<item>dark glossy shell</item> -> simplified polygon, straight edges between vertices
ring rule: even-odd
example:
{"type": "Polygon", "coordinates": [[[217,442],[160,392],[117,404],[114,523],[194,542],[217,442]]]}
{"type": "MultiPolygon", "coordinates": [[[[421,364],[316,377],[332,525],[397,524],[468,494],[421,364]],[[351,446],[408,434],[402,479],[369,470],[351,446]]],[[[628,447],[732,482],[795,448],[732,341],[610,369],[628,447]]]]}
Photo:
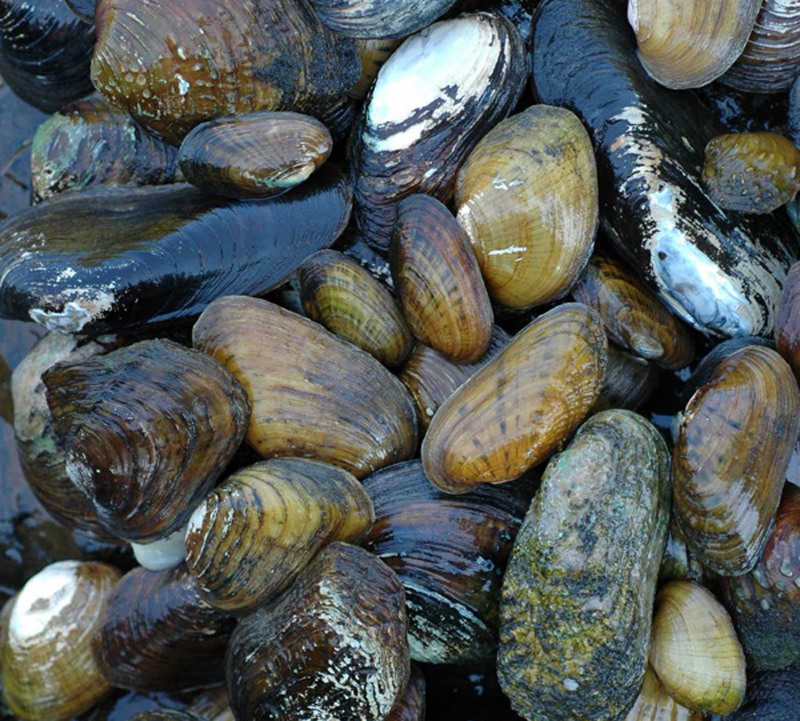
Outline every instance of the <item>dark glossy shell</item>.
{"type": "Polygon", "coordinates": [[[738,634],[748,658],[748,668],[755,670],[776,670],[800,661],[800,488],[786,483],[776,517],[775,526],[757,563],[749,573],[733,578],[725,578],[722,584],[723,599],[732,616],[738,634]]]}
{"type": "Polygon", "coordinates": [[[97,0],[64,0],[66,5],[77,17],[85,22],[92,24],[94,23],[95,5],[96,7],[97,0]]]}
{"type": "Polygon", "coordinates": [[[608,343],[607,368],[598,398],[592,410],[595,412],[612,408],[622,408],[630,410],[636,410],[650,399],[658,388],[663,375],[662,369],[652,363],[621,349],[612,342],[608,343]]]}
{"type": "Polygon", "coordinates": [[[529,478],[501,486],[482,486],[467,494],[456,496],[439,491],[426,479],[420,460],[415,460],[382,469],[363,480],[375,506],[376,519],[365,545],[397,573],[404,586],[409,620],[408,640],[412,659],[422,662],[460,664],[492,661],[496,651],[500,588],[503,573],[513,541],[531,498],[536,484],[529,478]]]}
{"type": "Polygon", "coordinates": [[[99,92],[144,124],[177,144],[196,124],[217,117],[261,110],[289,110],[317,115],[345,97],[349,88],[358,78],[359,64],[355,43],[331,32],[322,24],[306,0],[284,0],[280,2],[200,0],[187,5],[161,0],[99,0],[96,13],[97,43],[91,66],[92,82],[99,92]]]}
{"type": "Polygon", "coordinates": [[[414,343],[414,338],[398,304],[386,286],[356,261],[339,251],[325,249],[310,255],[297,270],[301,302],[306,314],[332,332],[352,342],[372,355],[389,368],[394,368],[406,359],[414,343]]]}
{"type": "Polygon", "coordinates": [[[323,23],[335,31],[343,35],[356,38],[398,38],[407,36],[424,28],[444,14],[455,4],[457,0],[392,0],[388,3],[384,0],[310,0],[323,23]]]}
{"type": "Polygon", "coordinates": [[[199,596],[192,576],[183,565],[167,571],[151,571],[138,567],[125,574],[111,596],[92,639],[95,658],[105,678],[116,687],[142,691],[187,689],[219,682],[223,679],[225,649],[235,625],[233,618],[206,604],[199,596]]]}
{"type": "Polygon", "coordinates": [[[474,13],[435,23],[407,39],[383,65],[365,101],[359,121],[354,129],[350,148],[351,170],[358,226],[369,245],[384,250],[388,247],[399,200],[414,193],[426,193],[446,203],[452,195],[455,176],[459,166],[486,130],[503,117],[515,106],[523,88],[526,75],[523,43],[516,28],[504,18],[486,13],[474,13]]]}
{"type": "Polygon", "coordinates": [[[89,499],[100,522],[115,536],[139,542],[153,541],[178,531],[188,520],[194,508],[209,491],[243,439],[249,419],[250,408],[245,390],[226,369],[204,354],[166,340],[143,341],[105,355],[48,369],[42,376],[55,428],[63,443],[69,477],[89,499]]]}
{"type": "Polygon", "coordinates": [[[726,214],[702,191],[697,180],[704,147],[712,137],[725,131],[695,94],[677,94],[655,83],[636,60],[632,33],[627,29],[622,6],[600,0],[543,0],[537,12],[534,29],[532,70],[534,91],[542,102],[570,108],[583,120],[594,140],[602,196],[601,213],[615,247],[677,316],[705,332],[731,336],[770,333],[787,268],[799,257],[796,237],[779,218],[726,214]]]}
{"type": "Polygon", "coordinates": [[[238,296],[218,299],[208,307],[194,325],[193,344],[228,367],[247,389],[253,410],[246,440],[264,457],[300,456],[313,458],[345,468],[360,479],[382,466],[412,457],[417,445],[416,419],[412,401],[402,384],[374,358],[351,343],[331,333],[316,323],[264,300],[238,296]]]}
{"type": "Polygon", "coordinates": [[[178,168],[175,148],[149,133],[126,114],[110,105],[98,96],[65,106],[40,125],[34,135],[31,152],[31,173],[33,185],[33,201],[36,202],[71,188],[101,183],[153,185],[175,182],[178,168]]]}
{"type": "Polygon", "coordinates": [[[409,681],[410,665],[406,635],[406,615],[402,585],[394,573],[371,553],[354,546],[336,542],[320,553],[288,591],[239,622],[227,650],[227,684],[232,708],[237,719],[296,721],[382,721],[396,703],[409,681]]]}
{"type": "Polygon", "coordinates": [[[216,119],[198,125],[182,140],[178,158],[182,172],[188,181],[206,191],[229,197],[259,197],[277,195],[304,181],[327,160],[333,148],[331,134],[323,123],[311,116],[289,112],[268,112],[264,111],[216,119]]]}
{"type": "Polygon", "coordinates": [[[444,491],[463,494],[479,483],[499,483],[513,479],[549,457],[582,422],[597,398],[605,372],[607,359],[607,342],[598,313],[583,304],[572,303],[561,305],[539,317],[514,336],[507,346],[482,367],[441,405],[431,422],[422,444],[421,455],[429,480],[444,491]]]}
{"type": "Polygon", "coordinates": [[[634,703],[645,673],[658,568],[666,539],[669,514],[669,450],[656,428],[640,416],[626,410],[612,410],[597,414],[583,424],[566,450],[551,460],[517,537],[503,582],[497,675],[515,710],[529,720],[621,718],[634,703]]]}
{"type": "Polygon", "coordinates": [[[785,721],[795,716],[800,705],[800,662],[778,671],[764,672],[756,672],[748,675],[748,685],[744,703],[738,710],[727,716],[726,721],[785,721]]]}
{"type": "Polygon", "coordinates": [[[790,140],[774,132],[755,132],[726,134],[714,137],[706,146],[704,163],[701,177],[706,189],[713,201],[723,208],[748,213],[769,213],[794,199],[800,187],[800,152],[790,140]]]}
{"type": "Polygon", "coordinates": [[[692,361],[694,354],[694,341],[689,328],[672,314],[650,291],[631,270],[609,255],[595,254],[590,260],[581,279],[571,292],[575,300],[594,307],[600,314],[610,339],[623,348],[640,357],[664,367],[676,370],[685,367],[692,361]]]}
{"type": "Polygon", "coordinates": [[[761,346],[746,346],[721,362],[708,382],[693,395],[684,411],[673,450],[672,471],[675,521],[689,548],[706,567],[721,575],[738,575],[750,571],[758,560],[771,530],[792,451],[800,430],[800,394],[790,367],[774,350],[761,346]]]}
{"type": "Polygon", "coordinates": [[[402,310],[415,337],[457,363],[475,363],[489,348],[494,320],[490,299],[469,239],[450,212],[441,202],[427,195],[416,194],[403,199],[398,205],[396,222],[389,251],[390,269],[402,310]]]}
{"type": "Polygon", "coordinates": [[[196,315],[214,298],[231,293],[262,293],[282,283],[309,253],[332,244],[346,225],[350,210],[350,194],[341,175],[330,167],[282,198],[239,202],[212,197],[187,185],[137,188],[124,187],[84,189],[58,196],[16,215],[0,228],[0,316],[37,321],[52,330],[93,333],[196,315]]]}
{"type": "Polygon", "coordinates": [[[775,325],[775,335],[776,349],[790,364],[797,379],[800,379],[800,262],[790,268],[778,307],[775,325]]]}
{"type": "Polygon", "coordinates": [[[48,113],[55,111],[65,104],[92,92],[89,70],[95,41],[94,27],[80,20],[66,6],[62,0],[38,0],[34,3],[24,0],[1,0],[0,5],[0,74],[16,94],[28,103],[48,113]]]}
{"type": "Polygon", "coordinates": [[[240,470],[208,494],[192,515],[185,539],[187,565],[194,576],[201,596],[214,607],[239,614],[252,611],[289,586],[318,552],[333,541],[360,543],[369,531],[374,518],[372,502],[362,486],[353,475],[341,468],[303,458],[280,458],[261,462],[240,470]]]}

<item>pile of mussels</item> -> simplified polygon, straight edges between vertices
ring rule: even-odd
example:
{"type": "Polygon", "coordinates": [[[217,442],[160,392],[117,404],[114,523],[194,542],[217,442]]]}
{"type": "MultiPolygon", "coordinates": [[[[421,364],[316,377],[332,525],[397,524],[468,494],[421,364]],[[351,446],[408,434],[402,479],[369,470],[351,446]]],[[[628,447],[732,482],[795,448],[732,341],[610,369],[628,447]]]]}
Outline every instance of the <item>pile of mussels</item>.
{"type": "Polygon", "coordinates": [[[795,455],[800,429],[800,213],[794,201],[800,181],[800,3],[796,0],[629,0],[180,0],[0,0],[0,163],[0,409],[4,418],[0,455],[0,684],[5,717],[28,721],[186,719],[197,721],[447,719],[605,720],[800,719],[800,475],[795,455]]]}

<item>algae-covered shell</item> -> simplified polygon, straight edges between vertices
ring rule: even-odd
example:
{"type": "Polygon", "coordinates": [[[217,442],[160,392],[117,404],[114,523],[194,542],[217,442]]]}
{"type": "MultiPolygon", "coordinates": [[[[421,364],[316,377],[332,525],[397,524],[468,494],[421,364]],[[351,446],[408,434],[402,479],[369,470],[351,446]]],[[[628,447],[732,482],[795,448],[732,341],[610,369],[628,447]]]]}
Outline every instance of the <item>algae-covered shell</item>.
{"type": "Polygon", "coordinates": [[[638,414],[623,410],[611,410],[594,415],[580,427],[571,444],[549,463],[514,545],[502,586],[498,677],[515,710],[530,721],[618,718],[628,711],[638,694],[646,668],[653,603],[660,561],[666,539],[669,513],[668,449],[658,430],[638,414]]]}
{"type": "Polygon", "coordinates": [[[467,492],[477,483],[497,483],[514,479],[552,454],[581,423],[598,396],[605,372],[607,359],[607,342],[598,313],[583,304],[569,303],[558,306],[530,323],[512,338],[508,345],[482,367],[441,405],[431,421],[420,451],[428,479],[441,489],[452,493],[467,492]]]}

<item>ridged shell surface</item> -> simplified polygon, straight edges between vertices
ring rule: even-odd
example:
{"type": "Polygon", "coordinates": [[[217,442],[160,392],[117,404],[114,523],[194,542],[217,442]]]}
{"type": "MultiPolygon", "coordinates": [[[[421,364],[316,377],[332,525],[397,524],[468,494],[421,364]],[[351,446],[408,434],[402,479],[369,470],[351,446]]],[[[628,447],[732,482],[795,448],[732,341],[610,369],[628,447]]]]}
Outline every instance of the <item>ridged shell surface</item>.
{"type": "Polygon", "coordinates": [[[598,396],[605,372],[607,359],[607,340],[599,317],[595,311],[581,304],[571,303],[558,306],[530,323],[512,338],[510,343],[453,393],[439,408],[432,420],[422,444],[421,455],[428,478],[436,486],[450,493],[465,493],[479,483],[498,483],[516,478],[551,455],[581,423],[598,396]]]}
{"type": "Polygon", "coordinates": [[[625,717],[623,721],[704,721],[705,716],[702,712],[690,710],[676,702],[667,692],[659,681],[652,668],[648,663],[641,691],[634,705],[625,717]]]}
{"type": "Polygon", "coordinates": [[[790,268],[778,307],[775,325],[775,335],[776,349],[790,364],[797,379],[800,379],[800,262],[790,268]]]}
{"type": "Polygon", "coordinates": [[[578,117],[569,110],[545,105],[532,105],[524,111],[501,121],[480,140],[459,171],[456,181],[455,200],[458,221],[469,237],[490,294],[494,300],[512,308],[526,308],[553,301],[565,295],[585,266],[593,247],[599,219],[597,173],[591,140],[578,117]]]}
{"type": "Polygon", "coordinates": [[[382,0],[310,0],[323,23],[340,34],[356,38],[396,38],[408,36],[424,28],[444,14],[455,4],[456,0],[393,0],[389,3],[382,0]]]}
{"type": "Polygon", "coordinates": [[[186,535],[186,561],[204,600],[215,607],[238,614],[252,611],[291,584],[301,571],[320,550],[333,541],[359,543],[370,529],[374,514],[371,500],[357,479],[346,470],[312,460],[299,458],[281,458],[266,461],[241,469],[208,494],[192,515],[186,535]]]}
{"type": "Polygon", "coordinates": [[[374,358],[351,343],[334,335],[316,323],[264,300],[232,295],[212,303],[196,322],[193,332],[193,344],[228,367],[246,388],[253,407],[247,440],[263,456],[304,456],[340,466],[361,478],[380,467],[411,457],[417,445],[416,417],[411,399],[402,384],[374,358]]]}
{"type": "Polygon", "coordinates": [[[669,512],[669,452],[657,429],[642,417],[625,410],[610,410],[595,415],[581,426],[569,446],[548,464],[539,489],[518,534],[504,578],[501,603],[498,677],[515,710],[529,721],[583,721],[622,718],[636,700],[646,668],[652,613],[658,570],[667,535],[669,512]]]}

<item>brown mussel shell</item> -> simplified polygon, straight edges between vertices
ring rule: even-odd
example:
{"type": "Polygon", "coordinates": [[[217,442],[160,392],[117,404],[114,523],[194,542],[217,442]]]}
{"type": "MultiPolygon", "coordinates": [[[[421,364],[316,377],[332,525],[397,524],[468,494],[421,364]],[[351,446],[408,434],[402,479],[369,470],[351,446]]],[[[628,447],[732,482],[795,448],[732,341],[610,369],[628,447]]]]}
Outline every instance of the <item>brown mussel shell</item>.
{"type": "Polygon", "coordinates": [[[566,721],[623,717],[637,697],[646,668],[653,605],[660,561],[666,539],[669,514],[669,451],[659,431],[643,417],[629,411],[615,409],[596,414],[582,425],[567,448],[549,461],[538,490],[516,538],[503,581],[497,666],[500,683],[518,713],[530,720],[566,721]]]}
{"type": "Polygon", "coordinates": [[[775,329],[775,336],[776,348],[791,366],[796,378],[800,380],[800,263],[796,263],[790,268],[776,314],[775,329]]]}
{"type": "Polygon", "coordinates": [[[490,294],[495,301],[512,308],[522,309],[554,301],[564,296],[583,270],[592,251],[599,220],[599,203],[597,173],[591,139],[578,117],[567,109],[546,105],[535,105],[502,121],[488,132],[474,148],[459,171],[456,181],[455,199],[458,221],[468,235],[490,294]]]}
{"type": "Polygon", "coordinates": [[[302,570],[323,547],[336,540],[352,543],[360,543],[371,527],[374,517],[372,502],[361,484],[346,470],[316,461],[300,458],[279,458],[261,462],[240,470],[208,494],[192,515],[186,534],[186,562],[197,583],[201,598],[214,607],[239,614],[252,611],[291,584],[302,570]]]}
{"type": "Polygon", "coordinates": [[[116,687],[144,691],[171,691],[194,688],[220,682],[224,677],[224,654],[236,621],[232,617],[206,604],[199,596],[194,579],[185,565],[163,571],[152,571],[137,567],[125,574],[113,592],[94,632],[92,642],[94,656],[105,678],[116,687]]]}
{"type": "Polygon", "coordinates": [[[325,249],[308,256],[298,269],[297,274],[301,301],[306,314],[332,332],[350,341],[372,355],[389,368],[395,368],[405,360],[414,345],[414,338],[398,304],[388,289],[364,267],[340,251],[325,249]]]}
{"type": "Polygon", "coordinates": [[[310,0],[322,22],[336,32],[348,37],[380,39],[387,38],[400,38],[421,30],[443,15],[455,4],[457,0],[392,0],[388,3],[384,0],[310,0]]]}
{"type": "Polygon", "coordinates": [[[292,112],[268,112],[264,111],[214,119],[197,125],[183,140],[179,149],[178,162],[186,180],[208,192],[230,197],[259,197],[277,195],[304,181],[327,160],[333,148],[333,141],[330,132],[322,122],[310,116],[292,112]]]}
{"type": "Polygon", "coordinates": [[[490,300],[474,253],[467,237],[450,212],[441,202],[429,196],[416,194],[403,199],[398,205],[396,222],[389,251],[390,270],[403,313],[415,337],[457,363],[473,363],[483,356],[490,344],[494,318],[490,300]]]}
{"type": "Polygon", "coordinates": [[[81,362],[51,367],[43,375],[54,426],[65,448],[68,475],[89,499],[100,522],[114,535],[131,541],[146,542],[169,536],[185,525],[194,508],[210,489],[244,438],[251,409],[244,389],[229,371],[204,354],[164,339],[140,342],[81,362]]]}
{"type": "Polygon", "coordinates": [[[364,549],[337,541],[322,551],[287,591],[239,622],[227,650],[227,684],[232,708],[237,719],[296,721],[380,721],[391,711],[405,689],[411,672],[406,637],[406,613],[402,586],[396,575],[382,562],[364,549]]]}
{"type": "Polygon", "coordinates": [[[776,133],[762,131],[725,134],[712,138],[706,146],[704,163],[701,177],[706,189],[713,201],[723,208],[748,213],[768,213],[793,200],[800,188],[800,152],[790,140],[776,133]]]}
{"type": "Polygon", "coordinates": [[[362,478],[378,468],[411,457],[417,446],[416,418],[412,401],[404,387],[391,373],[369,354],[314,322],[265,300],[240,296],[228,296],[211,303],[194,325],[193,345],[227,366],[246,388],[253,408],[247,441],[264,457],[289,456],[309,457],[339,466],[362,478]]]}
{"type": "Polygon", "coordinates": [[[528,478],[500,486],[481,486],[466,494],[454,496],[436,489],[426,478],[420,460],[414,460],[384,468],[364,479],[363,483],[375,506],[376,519],[364,545],[394,570],[404,585],[409,622],[408,639],[412,659],[419,662],[456,664],[490,662],[496,653],[500,584],[513,541],[536,485],[528,478]]]}
{"type": "Polygon", "coordinates": [[[600,314],[610,339],[623,348],[644,359],[673,370],[681,369],[690,363],[694,355],[694,342],[689,327],[672,314],[654,294],[622,263],[607,255],[595,254],[590,260],[579,282],[572,290],[573,297],[578,301],[594,307],[600,314]]]}
{"type": "Polygon", "coordinates": [[[609,342],[607,356],[607,368],[598,398],[591,411],[596,412],[613,408],[622,408],[630,410],[636,410],[650,399],[658,389],[664,371],[658,366],[628,352],[609,342]]]}
{"type": "Polygon", "coordinates": [[[738,575],[750,571],[757,561],[769,536],[778,506],[790,458],[800,430],[800,393],[790,367],[776,352],[766,347],[752,345],[736,351],[719,364],[711,379],[693,395],[683,413],[673,451],[672,474],[675,521],[689,548],[706,567],[721,575],[738,575]]]}
{"type": "Polygon", "coordinates": [[[516,478],[548,457],[560,446],[585,418],[598,396],[605,372],[607,359],[607,341],[599,315],[592,309],[577,302],[558,306],[530,323],[512,338],[509,344],[457,389],[440,407],[432,419],[422,444],[421,455],[428,478],[436,486],[450,493],[465,493],[479,483],[498,483],[516,478]]]}
{"type": "Polygon", "coordinates": [[[306,0],[283,0],[279,3],[250,0],[198,0],[188,5],[158,0],[99,0],[96,12],[97,41],[91,65],[93,86],[114,104],[131,113],[138,121],[177,144],[196,124],[213,118],[262,110],[287,110],[318,115],[345,97],[350,86],[357,80],[359,71],[358,54],[353,41],[333,33],[322,24],[306,0]]]}

